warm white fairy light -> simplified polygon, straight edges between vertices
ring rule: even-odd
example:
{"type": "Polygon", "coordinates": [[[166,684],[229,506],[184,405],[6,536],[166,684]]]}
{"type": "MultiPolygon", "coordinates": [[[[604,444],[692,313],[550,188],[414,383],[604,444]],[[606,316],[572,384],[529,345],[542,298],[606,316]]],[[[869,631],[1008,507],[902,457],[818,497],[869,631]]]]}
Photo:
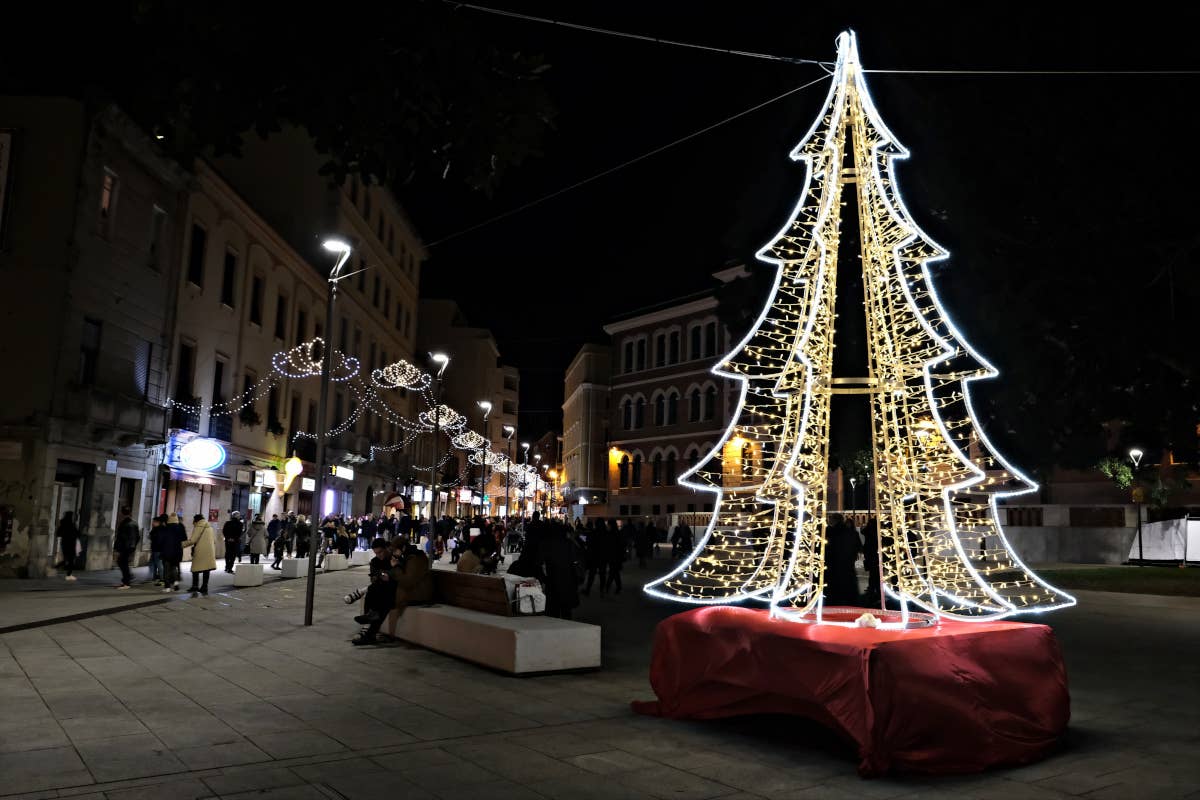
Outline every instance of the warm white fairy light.
{"type": "Polygon", "coordinates": [[[436,409],[429,409],[418,414],[418,421],[428,430],[432,430],[437,427],[443,430],[457,430],[463,427],[467,421],[466,417],[443,403],[436,409]]]}
{"type": "Polygon", "coordinates": [[[432,379],[430,375],[405,360],[400,360],[374,370],[371,375],[372,383],[381,388],[403,388],[409,390],[421,391],[430,385],[432,379]]]}
{"type": "MultiPolygon", "coordinates": [[[[324,340],[318,337],[292,348],[275,354],[272,358],[272,364],[276,372],[286,377],[293,378],[321,377],[324,368],[322,364],[324,340]]],[[[337,382],[345,382],[358,375],[360,367],[358,359],[347,355],[335,349],[330,355],[330,380],[337,382]]]]}
{"type": "Polygon", "coordinates": [[[693,603],[724,603],[750,598],[768,599],[776,617],[832,622],[822,610],[830,396],[844,391],[871,396],[878,534],[883,588],[902,602],[898,622],[885,618],[884,626],[910,623],[909,603],[939,615],[965,619],[986,619],[1074,604],[1074,599],[1035,576],[1012,551],[998,522],[997,499],[1034,490],[1035,485],[998,455],[979,425],[971,405],[969,382],[998,374],[966,341],[949,319],[932,284],[928,265],[949,255],[919,228],[905,209],[892,169],[895,160],[909,155],[882,122],[866,88],[853,33],[839,36],[839,56],[825,107],[791,157],[806,164],[805,183],[791,220],[758,257],[777,268],[772,294],[753,328],[712,372],[742,383],[733,420],[719,443],[678,483],[717,495],[714,514],[695,551],[678,568],[645,588],[653,594],[693,603]],[[847,186],[857,190],[870,362],[867,378],[832,378],[832,363],[841,200],[847,186]],[[845,168],[843,153],[853,157],[853,168],[845,168]]]}
{"type": "Polygon", "coordinates": [[[478,433],[470,430],[465,430],[452,438],[451,442],[456,448],[466,450],[476,450],[484,447],[489,444],[488,440],[478,433]]]}

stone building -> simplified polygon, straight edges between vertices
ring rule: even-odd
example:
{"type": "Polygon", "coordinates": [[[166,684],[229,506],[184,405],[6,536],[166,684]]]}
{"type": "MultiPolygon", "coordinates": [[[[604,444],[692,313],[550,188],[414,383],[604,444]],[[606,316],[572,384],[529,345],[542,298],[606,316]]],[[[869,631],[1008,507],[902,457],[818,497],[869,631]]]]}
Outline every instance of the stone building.
{"type": "Polygon", "coordinates": [[[163,457],[167,435],[167,358],[181,231],[189,180],[186,172],[160,153],[156,143],[115,107],[93,108],[73,99],[43,97],[0,98],[0,271],[6,287],[0,326],[0,351],[11,372],[0,397],[0,574],[46,575],[58,559],[55,523],[67,511],[75,513],[83,532],[81,565],[94,569],[111,567],[111,542],[120,507],[129,507],[139,528],[147,529],[160,489],[157,467],[163,457]]]}

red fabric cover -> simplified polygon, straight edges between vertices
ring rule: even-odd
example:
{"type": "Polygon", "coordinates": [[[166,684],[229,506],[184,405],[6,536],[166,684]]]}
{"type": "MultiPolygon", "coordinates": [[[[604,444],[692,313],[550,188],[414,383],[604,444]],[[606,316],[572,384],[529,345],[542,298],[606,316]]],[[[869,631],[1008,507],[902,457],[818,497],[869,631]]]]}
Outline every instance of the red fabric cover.
{"type": "Polygon", "coordinates": [[[657,626],[650,678],[658,702],[633,702],[634,711],[663,717],[702,719],[762,713],[793,714],[817,720],[858,744],[860,775],[872,776],[894,771],[933,773],[976,772],[994,765],[1030,762],[1048,754],[1065,728],[1070,716],[1067,678],[1058,643],[1049,626],[1007,622],[943,622],[939,627],[899,630],[822,626],[769,619],[768,611],[735,607],[707,607],[669,617],[657,626]]]}

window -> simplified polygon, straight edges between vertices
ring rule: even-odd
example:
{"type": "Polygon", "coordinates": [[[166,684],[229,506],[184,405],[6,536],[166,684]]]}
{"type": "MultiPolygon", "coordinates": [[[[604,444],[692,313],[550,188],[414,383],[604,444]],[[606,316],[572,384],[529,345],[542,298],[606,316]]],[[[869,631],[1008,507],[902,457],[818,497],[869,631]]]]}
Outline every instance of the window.
{"type": "Polygon", "coordinates": [[[227,250],[224,258],[221,294],[221,303],[230,308],[235,308],[235,292],[237,265],[237,253],[231,250],[227,250]]]}
{"type": "Polygon", "coordinates": [[[633,422],[632,413],[633,405],[632,400],[627,398],[622,404],[623,426],[624,430],[631,430],[633,427],[633,422]]]}
{"type": "Polygon", "coordinates": [[[297,346],[306,341],[307,341],[307,315],[305,310],[299,309],[297,312],[297,318],[295,336],[295,341],[297,346]]]}
{"type": "Polygon", "coordinates": [[[626,341],[624,345],[624,356],[623,363],[625,372],[630,372],[634,371],[634,341],[626,341]]]}
{"type": "MultiPolygon", "coordinates": [[[[666,485],[675,485],[677,478],[677,457],[674,450],[667,455],[664,481],[666,485]]],[[[673,507],[668,506],[668,514],[674,511],[673,507]]]]}
{"type": "Polygon", "coordinates": [[[191,405],[194,398],[193,387],[196,349],[194,345],[181,341],[179,348],[179,357],[177,362],[174,400],[191,405]]]}
{"type": "Polygon", "coordinates": [[[413,314],[409,311],[406,315],[403,328],[403,333],[405,337],[409,337],[411,335],[413,327],[413,314]]]}
{"type": "Polygon", "coordinates": [[[295,430],[300,418],[301,395],[297,392],[293,392],[290,407],[289,420],[293,433],[295,430]]]}
{"type": "Polygon", "coordinates": [[[401,304],[398,300],[396,304],[395,325],[396,330],[401,330],[402,326],[403,309],[401,304]]]}
{"type": "Polygon", "coordinates": [[[700,326],[696,325],[689,329],[689,358],[693,361],[702,357],[701,346],[701,342],[702,332],[700,326]]]}
{"type": "Polygon", "coordinates": [[[145,399],[150,400],[151,378],[151,366],[153,362],[154,345],[149,341],[140,339],[138,356],[135,365],[135,377],[145,399]]]}
{"type": "Polygon", "coordinates": [[[277,305],[275,319],[275,326],[274,335],[277,340],[284,341],[286,337],[287,299],[282,293],[277,296],[277,305]]]}
{"type": "Polygon", "coordinates": [[[78,376],[77,377],[78,383],[84,386],[92,386],[95,382],[100,346],[101,327],[102,323],[96,320],[85,318],[83,322],[78,376]]]}
{"type": "Polygon", "coordinates": [[[661,506],[658,504],[653,504],[651,507],[651,514],[655,516],[660,515],[661,511],[661,506]]]}
{"type": "Polygon", "coordinates": [[[646,358],[647,342],[645,338],[642,338],[637,341],[637,352],[636,361],[638,371],[646,369],[646,358]]]}
{"type": "Polygon", "coordinates": [[[717,398],[717,392],[715,388],[710,386],[705,393],[705,411],[704,420],[710,420],[715,419],[717,398]]]}
{"type": "Polygon", "coordinates": [[[701,416],[701,396],[698,388],[692,390],[689,394],[689,422],[696,422],[700,420],[701,416]]]}
{"type": "Polygon", "coordinates": [[[377,308],[379,307],[381,295],[381,279],[378,274],[374,276],[373,291],[373,306],[377,308]]]}
{"type": "Polygon", "coordinates": [[[717,349],[717,330],[715,322],[709,322],[704,326],[705,342],[705,357],[715,357],[717,349]]]}
{"type": "Polygon", "coordinates": [[[706,513],[711,513],[713,510],[713,503],[703,503],[703,511],[706,513]]]}
{"type": "Polygon", "coordinates": [[[98,216],[98,232],[105,238],[110,238],[114,224],[119,183],[117,174],[105,166],[102,178],[98,216]]]}
{"type": "Polygon", "coordinates": [[[517,412],[517,405],[515,401],[506,399],[502,401],[502,413],[508,415],[515,415],[517,412]]]}
{"type": "Polygon", "coordinates": [[[317,425],[318,407],[316,401],[310,401],[308,406],[307,423],[305,428],[306,432],[315,435],[317,425]]]}
{"type": "Polygon", "coordinates": [[[629,512],[629,505],[619,505],[619,516],[627,516],[629,512]]]}
{"type": "Polygon", "coordinates": [[[695,513],[695,504],[693,503],[688,503],[690,504],[686,504],[687,513],[695,513]]]}
{"type": "Polygon", "coordinates": [[[165,229],[167,216],[166,211],[156,205],[152,210],[151,231],[148,258],[148,266],[155,271],[161,271],[166,244],[165,239],[165,229]]]}
{"type": "Polygon", "coordinates": [[[205,229],[198,224],[193,224],[189,249],[188,270],[187,274],[188,282],[203,289],[204,265],[206,246],[206,239],[207,235],[205,229]]]}
{"type": "Polygon", "coordinates": [[[661,454],[656,454],[652,460],[652,485],[657,487],[662,485],[663,475],[663,460],[661,454]]]}
{"type": "Polygon", "coordinates": [[[634,427],[640,429],[644,427],[645,409],[645,399],[641,397],[638,397],[635,404],[634,427]]]}
{"type": "Polygon", "coordinates": [[[619,488],[628,488],[629,484],[629,476],[630,460],[628,454],[622,456],[618,466],[619,488]]]}
{"type": "Polygon", "coordinates": [[[670,332],[669,336],[668,353],[668,364],[675,364],[679,362],[680,358],[680,334],[678,330],[670,332]]]}
{"type": "Polygon", "coordinates": [[[385,286],[384,290],[383,311],[385,320],[390,318],[391,306],[390,287],[385,286]]]}
{"type": "Polygon", "coordinates": [[[279,403],[278,388],[273,385],[269,391],[268,400],[268,427],[277,425],[279,422],[279,403]]]}
{"type": "Polygon", "coordinates": [[[372,212],[370,188],[366,183],[364,183],[363,190],[363,218],[369,222],[372,212]]]}
{"type": "Polygon", "coordinates": [[[226,360],[218,355],[215,362],[211,399],[211,403],[215,406],[224,402],[223,389],[226,360]]]}
{"type": "Polygon", "coordinates": [[[674,514],[676,510],[675,504],[666,504],[666,514],[670,515],[674,514]]]}
{"type": "Polygon", "coordinates": [[[641,487],[642,467],[642,456],[638,454],[635,455],[632,463],[631,480],[631,485],[634,487],[641,487]]]}
{"type": "Polygon", "coordinates": [[[389,227],[387,240],[387,246],[389,253],[393,256],[395,256],[395,242],[394,227],[389,227]]]}
{"type": "Polygon", "coordinates": [[[369,351],[368,368],[372,370],[376,367],[375,361],[376,355],[376,344],[373,340],[369,346],[369,351]]]}
{"type": "Polygon", "coordinates": [[[357,275],[357,290],[360,292],[365,292],[365,288],[366,268],[365,259],[361,258],[359,260],[357,275]]]}
{"type": "Polygon", "coordinates": [[[353,354],[355,358],[361,360],[362,352],[362,340],[363,338],[361,329],[356,327],[355,332],[353,354]]]}
{"type": "MultiPolygon", "coordinates": [[[[688,470],[693,470],[697,465],[699,457],[699,453],[698,449],[694,448],[688,451],[686,458],[688,470]]],[[[693,508],[688,510],[694,510],[693,508]]]]}
{"type": "Polygon", "coordinates": [[[654,399],[654,421],[655,425],[660,427],[666,424],[666,407],[665,396],[661,394],[654,399]]]}
{"type": "Polygon", "coordinates": [[[503,378],[503,388],[507,391],[518,391],[518,382],[516,377],[511,375],[505,375],[503,378]]]}
{"type": "Polygon", "coordinates": [[[666,336],[663,334],[658,334],[655,338],[655,358],[654,365],[660,367],[666,364],[666,357],[667,353],[666,344],[666,336]]]}
{"type": "Polygon", "coordinates": [[[262,325],[263,279],[259,276],[254,276],[252,283],[250,309],[250,322],[260,326],[262,325]]]}
{"type": "Polygon", "coordinates": [[[385,223],[382,211],[378,218],[376,227],[377,237],[381,244],[385,242],[384,227],[385,223]]]}
{"type": "Polygon", "coordinates": [[[672,390],[666,397],[666,425],[675,425],[678,421],[678,403],[679,397],[678,393],[672,390]]]}

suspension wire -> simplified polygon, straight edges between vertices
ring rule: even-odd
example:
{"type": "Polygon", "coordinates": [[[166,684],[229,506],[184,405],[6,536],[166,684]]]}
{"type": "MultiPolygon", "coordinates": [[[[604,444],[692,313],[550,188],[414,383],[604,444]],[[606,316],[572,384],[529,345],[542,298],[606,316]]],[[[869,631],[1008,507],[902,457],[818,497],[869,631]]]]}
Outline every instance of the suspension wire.
{"type": "Polygon", "coordinates": [[[574,183],[458,231],[440,238],[426,245],[426,247],[433,247],[514,215],[623,169],[692,139],[826,80],[828,76],[822,76],[809,82],[732,115],[663,145],[574,183]]]}

